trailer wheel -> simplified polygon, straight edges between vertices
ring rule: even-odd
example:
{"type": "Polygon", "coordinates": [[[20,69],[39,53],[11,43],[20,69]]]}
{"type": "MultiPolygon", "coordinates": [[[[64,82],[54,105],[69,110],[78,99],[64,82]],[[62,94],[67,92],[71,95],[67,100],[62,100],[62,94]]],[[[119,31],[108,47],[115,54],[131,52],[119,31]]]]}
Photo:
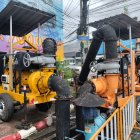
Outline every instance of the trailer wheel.
{"type": "Polygon", "coordinates": [[[52,102],[45,102],[47,103],[36,104],[36,108],[41,112],[46,112],[51,108],[52,104],[52,102]]]}
{"type": "Polygon", "coordinates": [[[14,107],[13,102],[11,98],[8,94],[4,93],[0,94],[0,119],[5,122],[7,122],[11,120],[14,110],[14,107]]]}

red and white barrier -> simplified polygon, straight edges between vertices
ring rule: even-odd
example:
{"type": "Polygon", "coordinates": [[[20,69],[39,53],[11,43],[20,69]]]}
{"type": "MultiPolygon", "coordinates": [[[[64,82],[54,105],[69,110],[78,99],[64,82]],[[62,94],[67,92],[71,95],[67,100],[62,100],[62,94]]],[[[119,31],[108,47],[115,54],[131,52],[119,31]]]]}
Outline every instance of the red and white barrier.
{"type": "Polygon", "coordinates": [[[21,130],[14,134],[9,135],[2,138],[0,138],[0,140],[20,140],[28,138],[29,136],[33,134],[46,128],[47,127],[52,125],[53,119],[52,121],[52,116],[50,116],[46,118],[41,121],[38,122],[33,126],[29,129],[27,130],[21,130]]]}

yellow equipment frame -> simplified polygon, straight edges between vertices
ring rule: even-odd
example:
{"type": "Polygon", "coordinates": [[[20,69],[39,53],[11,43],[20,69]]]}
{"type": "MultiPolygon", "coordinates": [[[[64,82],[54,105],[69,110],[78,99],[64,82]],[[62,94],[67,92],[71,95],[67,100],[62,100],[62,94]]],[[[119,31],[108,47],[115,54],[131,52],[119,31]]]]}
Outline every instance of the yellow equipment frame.
{"type": "MultiPolygon", "coordinates": [[[[22,104],[24,103],[24,94],[21,93],[21,94],[14,91],[13,86],[13,59],[12,55],[13,53],[13,49],[16,50],[22,51],[29,50],[30,50],[37,53],[38,51],[38,47],[30,42],[28,39],[28,34],[22,37],[22,39],[14,43],[12,41],[12,16],[10,16],[10,39],[9,56],[9,64],[8,62],[9,68],[9,90],[4,90],[1,85],[0,88],[0,94],[5,93],[9,94],[15,101],[17,101],[22,104]],[[22,48],[15,47],[19,44],[23,42],[27,42],[26,43],[33,48],[30,49],[22,48]]],[[[26,94],[27,98],[27,99],[29,102],[29,104],[38,104],[46,102],[52,101],[56,100],[54,98],[56,95],[56,93],[49,90],[48,91],[46,94],[40,95],[32,93],[28,93],[26,94]]],[[[39,29],[38,30],[39,32],[39,29]]],[[[39,39],[38,40],[39,42],[39,39]]]]}
{"type": "MultiPolygon", "coordinates": [[[[55,100],[54,97],[56,94],[57,93],[50,91],[52,92],[48,91],[46,94],[38,96],[32,93],[28,93],[26,94],[27,98],[27,99],[29,102],[29,104],[38,104],[46,102],[53,101],[55,100]]],[[[3,90],[1,86],[0,87],[0,94],[3,93],[8,93],[10,96],[11,97],[16,101],[20,102],[22,105],[24,102],[24,94],[22,93],[20,94],[13,91],[9,91],[3,90]]]]}
{"type": "Polygon", "coordinates": [[[30,50],[36,52],[38,52],[38,47],[30,42],[29,43],[28,36],[29,35],[26,35],[22,37],[22,39],[12,44],[13,49],[21,51],[24,50],[30,50]],[[23,42],[27,42],[25,43],[30,44],[28,45],[32,47],[32,49],[20,48],[19,48],[15,46],[22,43],[23,42]]]}

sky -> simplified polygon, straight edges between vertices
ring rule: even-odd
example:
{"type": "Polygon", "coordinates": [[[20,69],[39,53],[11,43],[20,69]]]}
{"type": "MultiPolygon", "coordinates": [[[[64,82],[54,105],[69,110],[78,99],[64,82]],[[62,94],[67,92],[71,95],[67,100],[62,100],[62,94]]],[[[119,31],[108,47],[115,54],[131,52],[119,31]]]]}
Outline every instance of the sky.
{"type": "MultiPolygon", "coordinates": [[[[89,6],[89,16],[88,21],[89,23],[92,22],[112,16],[126,12],[131,17],[138,17],[138,20],[140,20],[140,0],[89,0],[88,4],[89,6]],[[126,10],[127,8],[128,10],[128,11],[126,10]]],[[[73,33],[71,36],[70,34],[76,30],[80,21],[79,16],[80,18],[80,0],[63,0],[64,24],[64,38],[65,38],[64,42],[68,42],[71,40],[76,39],[76,33],[73,33]]],[[[91,36],[91,34],[94,29],[91,26],[89,29],[90,38],[91,36]]]]}

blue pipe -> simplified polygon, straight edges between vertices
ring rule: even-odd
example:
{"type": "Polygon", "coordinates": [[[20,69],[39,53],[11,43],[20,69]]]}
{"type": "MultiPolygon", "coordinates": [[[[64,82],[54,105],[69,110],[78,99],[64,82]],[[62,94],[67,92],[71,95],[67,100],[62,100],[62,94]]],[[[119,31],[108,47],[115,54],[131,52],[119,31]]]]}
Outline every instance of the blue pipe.
{"type": "Polygon", "coordinates": [[[102,113],[102,114],[94,119],[94,124],[86,125],[85,127],[85,131],[79,130],[76,129],[76,131],[84,134],[85,138],[85,140],[89,140],[96,132],[105,122],[106,120],[106,114],[102,113]]]}

